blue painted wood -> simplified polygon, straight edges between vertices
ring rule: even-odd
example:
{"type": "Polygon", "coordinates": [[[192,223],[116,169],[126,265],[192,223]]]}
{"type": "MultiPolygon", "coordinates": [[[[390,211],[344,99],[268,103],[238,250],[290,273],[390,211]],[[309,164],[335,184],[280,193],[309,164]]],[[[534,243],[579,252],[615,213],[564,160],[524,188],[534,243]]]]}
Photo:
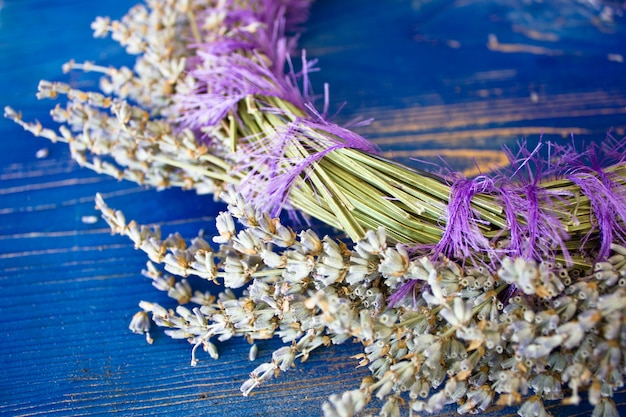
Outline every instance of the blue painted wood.
{"type": "MultiPolygon", "coordinates": [[[[170,303],[139,274],[147,259],[123,238],[111,237],[105,223],[84,224],[81,216],[95,215],[93,195],[101,191],[111,206],[124,208],[127,216],[162,225],[165,232],[179,231],[190,238],[201,228],[209,229],[221,207],[208,198],[177,190],[156,191],[103,177],[75,167],[65,146],[36,139],[6,120],[0,120],[0,364],[0,416],[105,415],[319,416],[321,403],[332,393],[357,386],[366,373],[349,357],[360,350],[352,344],[329,348],[244,399],[237,389],[256,365],[247,361],[248,344],[238,339],[222,344],[218,362],[204,356],[197,367],[189,367],[189,345],[157,334],[153,346],[126,330],[140,299],[170,303]],[[40,148],[49,148],[49,157],[37,160],[35,153],[40,148]]],[[[322,92],[322,82],[330,82],[333,108],[349,101],[337,120],[346,121],[357,115],[377,118],[373,124],[359,130],[400,159],[427,158],[424,149],[456,150],[452,162],[460,167],[503,144],[513,144],[524,135],[535,141],[541,132],[558,141],[575,130],[577,140],[602,139],[609,128],[623,135],[626,93],[620,56],[626,56],[624,18],[616,17],[615,23],[598,23],[601,13],[587,5],[546,2],[527,5],[510,0],[471,3],[410,1],[318,0],[302,40],[310,57],[320,57],[321,72],[313,75],[314,88],[322,92]],[[497,37],[499,44],[486,47],[490,33],[497,37]]],[[[61,74],[60,66],[70,58],[116,64],[131,62],[112,41],[92,39],[88,24],[98,14],[120,17],[132,1],[91,2],[82,0],[5,0],[0,3],[0,102],[22,110],[27,118],[50,123],[48,111],[53,103],[34,100],[38,79],[69,80],[86,88],[96,87],[94,76],[61,74]]],[[[557,415],[589,415],[589,408],[563,409],[555,405],[549,407],[557,415]]],[[[259,360],[267,359],[279,341],[259,342],[259,360]]],[[[506,410],[493,412],[504,416],[514,411],[506,410]]],[[[626,412],[622,393],[619,407],[626,412]]]]}

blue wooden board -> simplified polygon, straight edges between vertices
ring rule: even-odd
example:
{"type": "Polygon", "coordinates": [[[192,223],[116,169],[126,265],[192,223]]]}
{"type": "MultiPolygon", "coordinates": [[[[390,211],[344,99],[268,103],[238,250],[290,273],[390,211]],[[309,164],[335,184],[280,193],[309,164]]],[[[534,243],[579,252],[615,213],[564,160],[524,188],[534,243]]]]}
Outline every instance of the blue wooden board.
{"type": "MultiPolygon", "coordinates": [[[[147,259],[124,238],[112,237],[103,221],[86,225],[80,218],[95,215],[93,196],[100,191],[111,206],[125,209],[127,216],[193,237],[201,227],[210,232],[213,218],[221,208],[211,198],[177,190],[158,192],[76,168],[65,146],[35,139],[7,120],[0,120],[0,415],[13,416],[58,415],[104,415],[319,416],[321,403],[332,393],[356,387],[367,372],[355,369],[356,362],[349,357],[360,351],[358,344],[332,347],[311,356],[309,361],[257,390],[252,397],[242,398],[238,388],[256,364],[248,361],[248,344],[238,339],[221,344],[219,361],[203,355],[197,367],[190,367],[189,345],[155,333],[155,343],[149,347],[141,336],[132,335],[126,328],[141,299],[170,304],[140,273],[147,259]],[[49,157],[38,160],[34,154],[41,148],[49,149],[49,157]]],[[[502,161],[501,144],[514,145],[520,138],[568,141],[572,132],[577,141],[602,140],[609,129],[623,137],[626,126],[626,87],[623,61],[626,56],[626,20],[616,14],[611,23],[594,4],[560,1],[527,2],[507,0],[476,2],[389,0],[318,0],[300,42],[323,69],[312,77],[317,92],[329,81],[334,110],[345,100],[349,103],[336,119],[342,122],[359,115],[376,121],[358,131],[372,139],[388,154],[409,163],[442,153],[454,167],[471,168],[475,159],[483,170],[502,161]]],[[[79,74],[63,75],[60,66],[69,59],[97,61],[106,65],[132,62],[111,40],[92,40],[89,24],[96,15],[121,16],[133,1],[37,0],[0,0],[0,104],[23,110],[25,118],[50,123],[48,112],[53,103],[34,99],[38,79],[69,80],[85,89],[96,88],[95,78],[79,74]]],[[[556,415],[589,415],[589,406],[574,409],[549,406],[556,415]]],[[[259,361],[267,360],[279,341],[259,343],[259,361]]],[[[623,392],[619,398],[621,412],[626,413],[623,392]]],[[[515,410],[499,410],[493,415],[509,415],[515,410]]]]}

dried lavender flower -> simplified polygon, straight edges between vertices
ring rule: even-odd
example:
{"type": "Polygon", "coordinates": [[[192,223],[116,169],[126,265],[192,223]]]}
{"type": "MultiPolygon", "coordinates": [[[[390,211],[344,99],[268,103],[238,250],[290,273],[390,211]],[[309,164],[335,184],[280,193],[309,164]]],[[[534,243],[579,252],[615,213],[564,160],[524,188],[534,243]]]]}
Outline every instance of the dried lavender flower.
{"type": "MultiPolygon", "coordinates": [[[[385,284],[398,279],[397,270],[383,267],[389,259],[400,259],[407,254],[403,249],[393,255],[395,249],[373,250],[371,238],[360,242],[352,252],[328,238],[318,239],[310,231],[275,253],[280,259],[287,253],[310,253],[310,240],[319,241],[309,267],[298,281],[306,284],[294,288],[288,262],[264,264],[260,257],[243,297],[238,299],[226,292],[219,295],[221,302],[190,311],[179,306],[175,314],[155,305],[144,306],[159,326],[165,326],[170,336],[185,339],[217,356],[210,338],[222,340],[238,335],[253,339],[270,337],[277,332],[287,344],[273,353],[271,362],[259,366],[241,387],[246,395],[276,373],[290,370],[298,357],[305,359],[313,351],[329,343],[341,343],[352,338],[364,343],[364,354],[358,359],[371,370],[375,382],[360,389],[357,402],[351,395],[333,397],[323,410],[329,416],[362,409],[373,395],[385,400],[384,413],[394,414],[400,405],[394,397],[411,392],[409,406],[414,410],[435,412],[448,403],[458,403],[460,413],[485,410],[492,404],[521,405],[520,414],[546,412],[540,401],[560,399],[567,403],[578,403],[580,389],[596,387],[594,380],[606,381],[608,391],[622,385],[623,348],[613,347],[620,333],[610,325],[626,311],[626,290],[602,286],[602,293],[584,295],[590,280],[598,280],[595,274],[560,277],[569,285],[554,286],[556,293],[545,296],[520,291],[498,307],[498,294],[516,283],[521,287],[525,276],[541,280],[555,276],[561,266],[506,257],[499,272],[483,282],[494,282],[475,288],[475,281],[461,280],[465,271],[446,259],[432,261],[426,258],[409,259],[402,280],[421,279],[426,287],[411,304],[384,309],[368,304],[373,293],[390,296],[393,289],[385,284]],[[366,256],[381,276],[362,290],[364,281],[326,280],[329,261],[336,270],[347,270],[360,256],[366,256]],[[545,301],[533,307],[527,297],[540,297],[545,301]],[[487,316],[478,317],[489,303],[496,303],[487,316]],[[563,385],[573,390],[573,396],[563,398],[563,385]],[[576,314],[558,315],[571,307],[576,310],[576,314]],[[594,297],[599,308],[590,309],[588,304],[594,297]]],[[[239,232],[234,227],[229,239],[222,242],[230,250],[214,255],[226,257],[224,261],[216,260],[215,264],[227,268],[229,258],[240,261],[242,256],[251,256],[249,246],[234,244],[240,235],[253,236],[262,226],[266,214],[259,211],[250,212],[239,206],[245,202],[238,197],[231,200],[229,214],[246,226],[239,232]]],[[[108,209],[100,198],[99,207],[114,229],[133,237],[137,226],[114,210],[108,209]]],[[[170,252],[183,246],[175,235],[164,240],[170,252]]],[[[468,276],[479,277],[490,272],[467,269],[468,276]]],[[[591,395],[590,399],[599,411],[601,398],[591,395]]],[[[228,276],[218,268],[214,273],[217,279],[228,276]]],[[[206,251],[204,245],[192,250],[206,251]]],[[[605,263],[595,268],[611,268],[605,263]]],[[[267,235],[268,243],[275,238],[267,235]]]]}

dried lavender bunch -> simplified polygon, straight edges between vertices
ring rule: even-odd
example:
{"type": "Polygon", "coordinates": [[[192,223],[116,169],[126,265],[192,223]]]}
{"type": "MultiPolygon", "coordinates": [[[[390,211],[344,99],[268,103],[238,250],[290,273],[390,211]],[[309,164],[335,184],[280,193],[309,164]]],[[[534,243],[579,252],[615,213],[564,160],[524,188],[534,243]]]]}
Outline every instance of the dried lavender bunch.
{"type": "Polygon", "coordinates": [[[413,410],[435,412],[448,403],[457,403],[459,413],[480,411],[492,404],[520,404],[520,414],[544,414],[542,399],[563,399],[562,385],[573,390],[566,402],[577,403],[579,389],[588,388],[597,414],[611,415],[613,390],[622,384],[624,342],[622,319],[626,232],[626,168],[624,142],[610,141],[610,151],[592,147],[583,153],[553,146],[549,161],[539,158],[540,147],[510,155],[511,170],[471,179],[453,175],[442,177],[411,169],[377,156],[375,149],[357,134],[326,121],[327,100],[321,113],[314,109],[308,75],[315,67],[303,54],[301,70],[295,70],[291,59],[296,43],[285,32],[304,21],[310,1],[153,0],[134,8],[118,22],[99,17],[93,25],[96,36],[110,34],[138,58],[133,69],[70,63],[64,68],[102,72],[101,93],[79,91],[64,83],[41,82],[38,98],[68,97],[67,105],[52,110],[53,119],[62,124],[58,132],[25,121],[9,107],[4,114],[36,135],[67,142],[79,164],[108,175],[160,188],[174,186],[223,196],[231,207],[218,218],[217,252],[200,236],[188,245],[178,234],[161,239],[160,232],[129,222],[98,199],[97,203],[114,231],[128,236],[152,259],[144,274],[181,304],[196,303],[196,308],[177,307],[175,311],[143,301],[130,327],[150,339],[148,315],[172,337],[187,339],[193,344],[192,363],[200,346],[215,358],[218,350],[211,340],[244,335],[249,341],[277,336],[290,345],[274,353],[272,362],[259,366],[242,388],[244,394],[321,346],[354,338],[365,345],[361,363],[373,372],[360,388],[331,398],[324,408],[326,415],[351,415],[364,408],[373,394],[386,401],[380,415],[396,415],[403,401],[413,410]],[[296,209],[344,231],[355,242],[352,247],[308,230],[296,234],[275,218],[283,208],[296,209]],[[193,275],[223,283],[227,290],[217,295],[194,292],[189,281],[162,273],[153,263],[163,263],[166,272],[182,277],[193,275]],[[238,298],[227,289],[246,286],[246,294],[238,298]],[[236,231],[233,218],[242,222],[244,230],[236,231]]]}
{"type": "Polygon", "coordinates": [[[611,393],[623,386],[624,352],[626,345],[626,247],[614,244],[609,259],[583,271],[548,262],[539,263],[521,258],[504,258],[495,274],[484,267],[464,268],[444,257],[435,260],[409,253],[404,245],[388,246],[384,228],[371,232],[352,249],[328,237],[320,238],[310,229],[297,234],[231,190],[222,198],[229,203],[228,212],[221,213],[216,222],[219,235],[212,239],[221,246],[216,252],[204,238],[196,238],[188,245],[178,234],[162,239],[159,231],[126,222],[122,213],[108,208],[99,196],[96,204],[115,233],[126,235],[151,258],[145,275],[180,304],[174,311],[143,300],[130,328],[135,332],[148,334],[147,314],[173,338],[187,339],[193,345],[192,364],[197,363],[196,348],[201,347],[216,359],[218,355],[214,341],[243,335],[249,342],[278,335],[286,345],[272,354],[272,360],[255,368],[240,389],[245,395],[268,379],[293,367],[297,359],[305,360],[314,349],[355,339],[364,345],[363,353],[357,356],[360,366],[367,366],[372,374],[357,389],[330,398],[323,408],[325,416],[356,415],[374,396],[385,401],[379,415],[399,415],[401,405],[417,412],[436,413],[448,404],[456,404],[459,414],[482,412],[492,405],[518,405],[520,416],[547,415],[542,400],[561,400],[566,404],[579,404],[579,391],[589,390],[589,402],[595,406],[594,415],[612,415],[615,409],[611,393]],[[180,277],[195,276],[223,283],[227,289],[216,296],[193,291],[185,277],[179,281],[159,271],[152,262],[164,264],[165,270],[180,277]],[[243,296],[237,299],[229,288],[246,287],[243,296]],[[408,284],[411,290],[398,293],[397,289],[408,284]],[[192,309],[182,305],[188,303],[197,304],[192,309]],[[238,231],[234,219],[244,226],[238,231]]]}

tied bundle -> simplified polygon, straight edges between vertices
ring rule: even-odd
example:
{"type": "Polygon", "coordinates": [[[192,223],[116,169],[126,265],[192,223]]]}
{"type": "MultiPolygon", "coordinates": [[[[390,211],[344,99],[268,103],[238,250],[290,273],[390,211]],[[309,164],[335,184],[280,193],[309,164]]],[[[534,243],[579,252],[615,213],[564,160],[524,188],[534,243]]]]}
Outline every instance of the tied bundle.
{"type": "Polygon", "coordinates": [[[293,62],[296,37],[290,37],[306,19],[309,0],[209,1],[154,0],[135,7],[118,22],[99,17],[92,26],[96,36],[110,35],[138,58],[133,69],[71,62],[63,68],[102,72],[101,92],[83,92],[61,82],[40,82],[38,98],[68,97],[67,103],[52,110],[53,119],[62,124],[58,132],[24,120],[9,107],[4,114],[38,136],[68,143],[76,162],[101,173],[160,188],[176,186],[222,197],[229,209],[217,218],[216,248],[200,236],[188,243],[177,234],[162,239],[159,230],[137,225],[96,197],[97,206],[115,233],[126,235],[151,258],[144,274],[180,304],[174,311],[143,300],[130,328],[149,337],[150,319],[172,337],[193,343],[192,365],[199,347],[217,358],[215,341],[242,335],[251,341],[278,336],[287,344],[254,370],[240,390],[245,394],[322,346],[356,338],[365,347],[359,363],[373,373],[359,388],[330,398],[323,406],[325,415],[355,415],[375,396],[385,401],[380,415],[397,415],[403,403],[415,411],[437,412],[449,404],[457,404],[459,413],[478,412],[494,404],[519,406],[520,415],[544,415],[543,399],[579,403],[579,390],[587,387],[596,415],[612,415],[612,392],[623,385],[626,338],[626,154],[624,142],[608,139],[609,150],[595,145],[584,151],[548,144],[509,153],[510,168],[469,179],[458,174],[436,175],[407,167],[379,156],[376,148],[350,129],[328,122],[328,92],[321,112],[314,107],[309,76],[317,68],[303,53],[299,70],[293,62]],[[317,219],[347,234],[350,244],[316,234],[311,228],[296,233],[277,218],[282,211],[317,219]],[[228,287],[217,295],[192,290],[190,274],[228,287]],[[229,290],[246,286],[241,297],[229,290]]]}

